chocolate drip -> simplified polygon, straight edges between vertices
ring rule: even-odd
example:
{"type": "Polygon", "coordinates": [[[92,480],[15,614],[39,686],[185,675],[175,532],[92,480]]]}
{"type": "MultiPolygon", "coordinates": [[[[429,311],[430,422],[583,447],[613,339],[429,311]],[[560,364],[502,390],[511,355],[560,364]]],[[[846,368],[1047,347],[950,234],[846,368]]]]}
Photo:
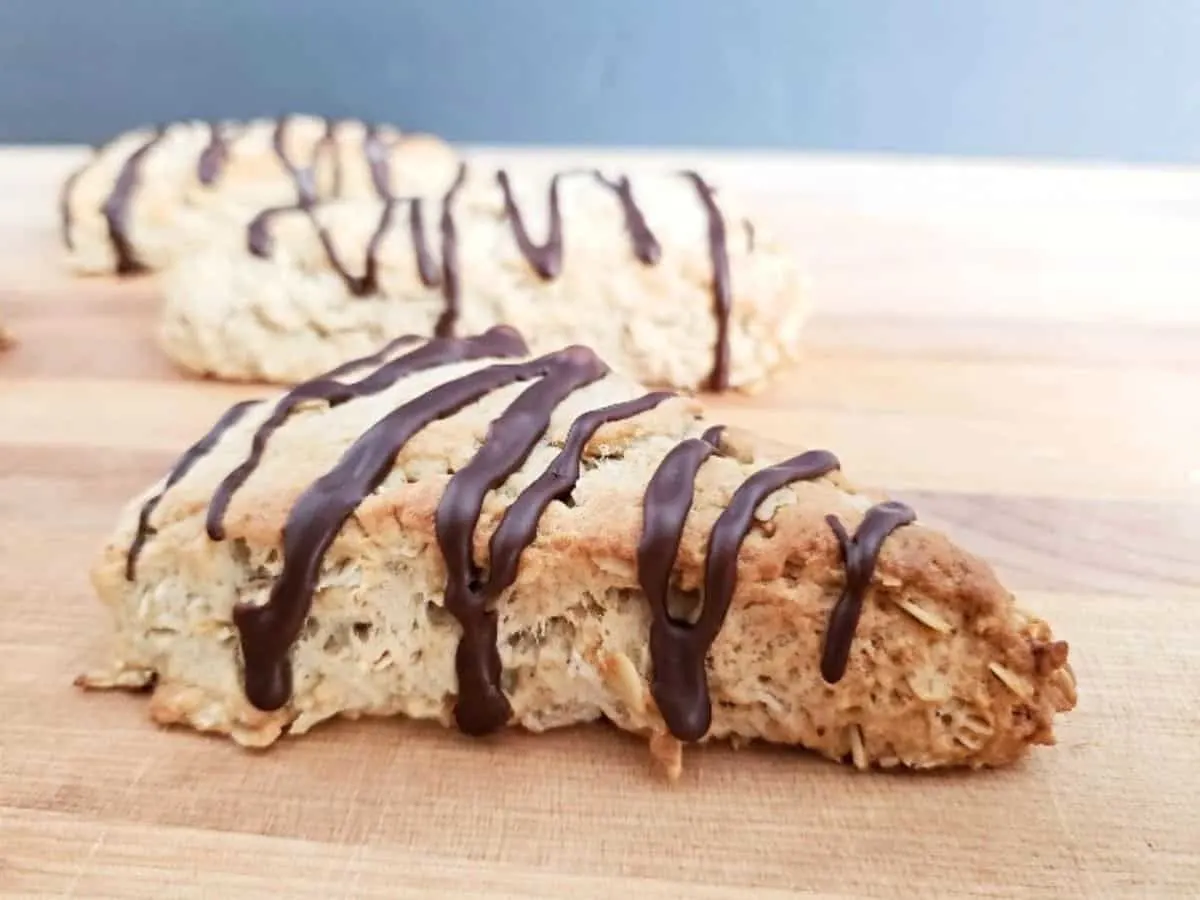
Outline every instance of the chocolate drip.
{"type": "Polygon", "coordinates": [[[603,424],[630,418],[652,409],[676,394],[669,392],[652,392],[635,399],[584,413],[573,422],[562,450],[540,476],[520,493],[503,516],[489,543],[490,574],[482,590],[489,602],[494,600],[515,581],[521,556],[526,548],[535,540],[539,522],[550,502],[568,495],[580,477],[583,450],[603,424]]]}
{"type": "Polygon", "coordinates": [[[149,523],[149,519],[167,491],[176,484],[188,473],[198,460],[209,452],[226,432],[240,421],[248,409],[260,402],[251,400],[237,403],[227,411],[207,434],[187,450],[178,460],[168,475],[160,492],[151,497],[142,505],[139,515],[136,532],[127,555],[124,575],[129,582],[135,579],[137,560],[146,541],[153,532],[149,523]]]}
{"type": "Polygon", "coordinates": [[[715,200],[713,190],[697,172],[689,171],[683,173],[695,186],[708,215],[708,232],[712,269],[713,312],[717,325],[717,337],[714,352],[714,361],[707,385],[710,390],[719,391],[728,388],[729,366],[729,323],[732,301],[725,221],[715,200]]]}
{"type": "Polygon", "coordinates": [[[227,161],[229,148],[219,123],[215,121],[209,122],[210,136],[209,142],[202,151],[198,159],[197,174],[200,183],[206,186],[213,185],[227,161]]]}
{"type": "Polygon", "coordinates": [[[383,199],[392,199],[390,176],[389,154],[388,149],[379,134],[379,127],[375,122],[367,125],[363,141],[363,152],[368,164],[373,185],[378,196],[383,199]]]}
{"type": "Polygon", "coordinates": [[[838,540],[845,566],[845,587],[830,615],[821,662],[822,676],[827,683],[837,683],[846,673],[851,646],[860,616],[866,592],[870,584],[882,544],[893,531],[916,520],[916,513],[902,502],[891,501],[872,506],[850,538],[838,517],[831,515],[825,518],[838,540]]]}
{"type": "Polygon", "coordinates": [[[651,691],[672,734],[681,740],[700,740],[711,725],[711,706],[705,669],[707,655],[726,618],[736,585],[738,560],[741,545],[753,522],[754,512],[769,495],[794,481],[818,478],[838,468],[838,459],[826,451],[812,451],[754,473],[739,487],[711,529],[707,546],[702,610],[694,625],[671,618],[665,606],[670,577],[691,500],[695,475],[708,454],[700,444],[711,440],[707,432],[703,441],[684,442],[669,454],[653,477],[646,494],[644,537],[639,547],[639,572],[653,613],[650,644],[654,673],[651,691]]]}
{"type": "Polygon", "coordinates": [[[622,206],[626,228],[631,238],[636,257],[645,265],[656,265],[661,257],[661,246],[648,227],[643,213],[637,205],[632,193],[631,183],[627,176],[622,176],[615,182],[610,180],[597,170],[593,174],[603,184],[615,192],[622,206]]]}
{"type": "Polygon", "coordinates": [[[716,426],[705,431],[701,437],[684,440],[667,454],[649,481],[644,495],[643,530],[637,551],[638,576],[651,610],[650,647],[653,668],[651,692],[669,729],[682,740],[697,740],[707,732],[711,716],[704,665],[708,644],[694,626],[671,616],[668,604],[671,576],[688,513],[692,505],[696,477],[702,464],[718,449],[723,427],[716,426]]]}
{"type": "MultiPolygon", "coordinates": [[[[297,203],[302,207],[309,207],[317,202],[318,194],[316,179],[316,169],[322,151],[327,147],[333,146],[336,123],[333,119],[325,119],[325,132],[315,146],[311,162],[303,168],[297,166],[288,155],[286,143],[287,132],[292,117],[286,115],[280,117],[277,121],[272,140],[274,152],[293,180],[297,193],[297,203]]],[[[339,193],[341,177],[340,160],[335,151],[334,155],[335,169],[335,179],[334,194],[339,193]]]]}
{"type": "Polygon", "coordinates": [[[544,244],[538,245],[531,240],[521,213],[515,201],[507,172],[500,170],[495,174],[504,196],[505,212],[512,226],[516,242],[522,254],[543,280],[554,279],[561,272],[563,247],[561,212],[559,202],[559,174],[555,174],[551,179],[548,198],[549,216],[548,235],[544,244]]]}
{"type": "Polygon", "coordinates": [[[308,206],[301,207],[308,216],[313,225],[330,265],[343,282],[348,292],[353,296],[359,297],[371,295],[378,291],[378,249],[390,226],[394,210],[394,201],[389,200],[384,204],[379,221],[367,245],[362,276],[356,276],[348,270],[339,258],[331,236],[326,228],[321,224],[312,208],[308,206]]]}
{"type": "Polygon", "coordinates": [[[384,205],[379,222],[366,248],[363,275],[357,276],[348,270],[339,257],[331,235],[318,219],[313,207],[304,204],[269,208],[261,212],[252,220],[247,228],[247,248],[252,255],[262,258],[270,258],[274,243],[269,228],[270,221],[279,214],[293,212],[302,212],[306,214],[313,226],[331,267],[344,283],[348,292],[359,297],[375,293],[378,289],[377,272],[377,255],[379,246],[390,227],[394,204],[390,201],[384,205]]]}
{"type": "Polygon", "coordinates": [[[563,356],[571,366],[578,366],[578,351],[568,351],[524,362],[489,366],[442,385],[398,407],[375,424],[348,449],[334,468],[311,484],[293,506],[284,529],[284,564],[265,606],[242,605],[235,607],[233,617],[240,634],[245,670],[245,691],[248,701],[261,710],[274,710],[286,703],[291,695],[292,679],[289,652],[307,617],[323,557],[339,530],[363,499],[379,487],[390,471],[396,456],[412,437],[434,422],[451,416],[490,393],[511,384],[544,377],[563,365],[563,356]]]}
{"type": "Polygon", "coordinates": [[[426,238],[423,219],[423,201],[419,198],[409,198],[409,227],[415,253],[418,273],[422,284],[427,287],[433,287],[441,284],[442,278],[441,273],[430,252],[426,238]]]}
{"type": "Polygon", "coordinates": [[[400,202],[409,204],[409,225],[420,279],[427,288],[439,284],[439,271],[429,251],[424,231],[421,200],[417,198],[388,199],[384,204],[379,221],[366,247],[362,276],[353,274],[340,259],[330,233],[319,221],[314,207],[299,205],[269,208],[259,213],[250,223],[247,229],[247,246],[250,254],[263,258],[269,258],[273,247],[273,240],[269,230],[269,222],[279,213],[303,211],[312,224],[331,267],[341,279],[350,295],[358,297],[370,296],[379,292],[378,269],[378,252],[391,228],[395,205],[400,202]]]}
{"type": "Polygon", "coordinates": [[[442,285],[445,304],[443,312],[435,326],[435,335],[439,337],[452,336],[455,332],[460,311],[457,231],[453,213],[453,203],[466,180],[467,172],[466,164],[462,163],[459,168],[456,178],[443,197],[440,227],[442,258],[442,285]]]}
{"type": "Polygon", "coordinates": [[[390,227],[396,201],[387,200],[384,204],[378,224],[367,245],[363,274],[360,279],[353,277],[338,262],[330,237],[322,227],[318,226],[319,235],[332,264],[342,278],[351,294],[355,296],[365,296],[377,293],[379,289],[378,276],[378,250],[390,227]]]}
{"type": "Polygon", "coordinates": [[[297,206],[280,206],[266,209],[257,214],[247,227],[247,249],[252,255],[262,258],[269,258],[273,247],[273,240],[269,230],[269,223],[275,216],[283,213],[295,211],[302,208],[297,206]]]}
{"type": "Polygon", "coordinates": [[[537,371],[544,377],[521,394],[489,427],[487,437],[473,459],[449,480],[435,514],[435,533],[448,571],[444,604],[463,628],[456,654],[458,693],[455,715],[460,730],[471,735],[486,734],[506,724],[512,710],[500,686],[501,662],[497,645],[497,616],[479,582],[480,573],[473,560],[473,538],[486,494],[520,469],[549,425],[552,412],[571,393],[602,378],[609,369],[590,349],[576,346],[540,360],[537,371]]]}
{"type": "Polygon", "coordinates": [[[279,399],[272,413],[254,433],[248,458],[225,477],[215,491],[206,516],[206,532],[214,542],[225,538],[223,520],[232,497],[258,466],[271,436],[284,425],[296,408],[307,402],[323,401],[332,409],[350,400],[380,393],[410,374],[447,364],[486,357],[513,357],[528,352],[524,342],[510,328],[496,327],[480,335],[462,340],[435,339],[412,351],[385,363],[369,375],[355,382],[344,384],[336,379],[364,366],[380,364],[399,348],[421,340],[415,336],[404,336],[392,341],[375,354],[348,362],[326,374],[294,387],[279,399]]]}
{"type": "Polygon", "coordinates": [[[130,203],[139,183],[141,167],[148,153],[164,138],[166,131],[160,126],[151,138],[126,159],[119,173],[112,190],[102,208],[111,244],[116,256],[116,273],[122,275],[135,274],[145,270],[145,266],[138,260],[128,234],[128,218],[130,203]]]}

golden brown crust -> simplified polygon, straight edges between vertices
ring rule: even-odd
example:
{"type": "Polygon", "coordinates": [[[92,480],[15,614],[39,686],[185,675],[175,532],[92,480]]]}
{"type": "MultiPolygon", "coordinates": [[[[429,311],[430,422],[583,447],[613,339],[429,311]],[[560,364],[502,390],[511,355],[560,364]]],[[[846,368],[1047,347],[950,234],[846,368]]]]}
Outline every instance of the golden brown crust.
{"type": "MultiPolygon", "coordinates": [[[[151,709],[155,719],[230,734],[242,744],[261,746],[335,715],[409,715],[451,723],[457,625],[441,608],[445,569],[434,537],[433,518],[449,475],[465,464],[516,390],[502,390],[419,433],[398,455],[391,476],[357,510],[326,553],[309,625],[293,652],[295,695],[285,708],[269,714],[250,707],[241,691],[236,634],[229,621],[234,602],[261,602],[280,567],[281,529],[294,500],[382,412],[485,363],[460,364],[413,376],[381,395],[329,410],[313,404],[273,437],[264,462],[230,505],[225,542],[205,538],[203,516],[216,482],[241,461],[262,411],[250,415],[166,495],[153,521],[157,531],[142,554],[135,583],[125,581],[124,568],[140,501],[130,504],[93,574],[96,589],[117,618],[117,647],[113,664],[88,683],[104,687],[158,677],[151,709]]],[[[708,739],[761,740],[801,746],[861,766],[980,766],[1010,764],[1032,744],[1053,744],[1053,717],[1076,703],[1066,648],[1043,622],[1021,612],[986,564],[919,523],[896,531],[884,542],[843,680],[826,685],[818,669],[826,621],[845,579],[838,543],[825,518],[836,514],[852,531],[872,502],[837,474],[780,489],[762,503],[739,556],[737,585],[729,615],[711,650],[707,667],[714,708],[708,739]]],[[[649,615],[635,572],[644,490],[652,471],[677,442],[706,428],[697,402],[679,397],[632,419],[604,426],[590,443],[572,504],[551,503],[521,560],[516,583],[498,599],[503,682],[517,725],[536,730],[603,717],[647,737],[668,771],[677,771],[677,754],[648,689],[652,674],[647,642],[649,615]]],[[[684,597],[701,587],[706,542],[712,523],[750,473],[781,459],[780,449],[733,432],[728,455],[711,457],[700,469],[675,569],[677,590],[684,597]]],[[[545,467],[579,413],[639,394],[636,385],[613,375],[568,397],[525,466],[486,499],[475,537],[475,559],[486,566],[489,539],[513,497],[545,467]]]]}

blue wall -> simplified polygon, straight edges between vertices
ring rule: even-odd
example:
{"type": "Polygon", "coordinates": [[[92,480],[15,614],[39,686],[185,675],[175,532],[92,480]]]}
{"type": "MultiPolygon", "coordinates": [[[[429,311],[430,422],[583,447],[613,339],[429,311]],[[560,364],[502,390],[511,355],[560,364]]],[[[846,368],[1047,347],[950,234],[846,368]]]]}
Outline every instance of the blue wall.
{"type": "Polygon", "coordinates": [[[1189,0],[578,0],[0,0],[0,141],[98,140],[129,125],[184,116],[237,116],[293,110],[375,117],[469,141],[766,147],[1192,161],[1200,156],[1200,2],[1189,0]]]}

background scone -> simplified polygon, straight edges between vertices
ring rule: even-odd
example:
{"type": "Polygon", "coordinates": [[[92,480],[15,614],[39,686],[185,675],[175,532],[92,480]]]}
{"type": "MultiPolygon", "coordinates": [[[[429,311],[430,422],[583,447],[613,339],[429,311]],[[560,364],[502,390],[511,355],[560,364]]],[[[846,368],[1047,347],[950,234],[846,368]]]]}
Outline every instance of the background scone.
{"type": "Polygon", "coordinates": [[[165,303],[159,338],[166,353],[190,371],[223,378],[294,383],[376,349],[389,334],[446,335],[475,333],[499,323],[518,328],[536,353],[577,342],[594,347],[614,368],[646,384],[708,389],[755,388],[795,358],[810,302],[789,250],[733,198],[692,172],[642,172],[632,177],[586,169],[547,175],[466,166],[445,193],[396,200],[329,203],[312,208],[272,209],[254,220],[240,246],[223,245],[181,261],[163,276],[165,303]]]}
{"type": "Polygon", "coordinates": [[[158,268],[213,240],[240,239],[239,229],[266,206],[313,202],[330,197],[388,196],[421,190],[436,191],[457,173],[457,155],[444,141],[430,135],[402,133],[392,126],[298,115],[241,122],[184,121],[124,133],[101,147],[65,182],[60,200],[62,235],[71,267],[80,273],[131,273],[158,268]]]}
{"type": "Polygon", "coordinates": [[[875,503],[842,478],[834,455],[817,449],[795,456],[704,420],[697,401],[642,388],[614,374],[588,349],[574,346],[532,360],[515,331],[501,327],[467,339],[398,339],[374,357],[274,398],[237,404],[183,456],[169,476],[129,504],[93,572],[94,586],[115,617],[113,664],[80,679],[88,687],[151,688],[154,719],[230,735],[243,745],[264,746],[337,715],[400,715],[433,719],[475,735],[516,724],[536,731],[604,717],[647,738],[659,759],[677,774],[683,743],[725,738],[799,745],[855,766],[974,767],[1011,763],[1033,744],[1053,744],[1053,717],[1076,703],[1066,643],[1052,639],[1049,625],[1018,609],[987,565],[920,524],[902,503],[875,503]]]}

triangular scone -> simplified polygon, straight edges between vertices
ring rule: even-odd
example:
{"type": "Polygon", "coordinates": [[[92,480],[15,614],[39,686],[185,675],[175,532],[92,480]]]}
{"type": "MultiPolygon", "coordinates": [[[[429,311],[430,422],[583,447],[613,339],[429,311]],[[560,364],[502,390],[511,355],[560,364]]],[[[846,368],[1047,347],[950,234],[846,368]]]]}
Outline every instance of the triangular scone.
{"type": "Polygon", "coordinates": [[[799,266],[764,217],[726,188],[690,171],[642,171],[629,175],[589,168],[519,173],[466,164],[446,190],[387,202],[371,199],[267,210],[249,224],[240,242],[224,242],[182,259],[164,274],[160,345],[175,362],[193,372],[225,379],[297,383],[371,351],[383,335],[410,333],[441,336],[475,334],[500,323],[519,329],[536,354],[578,342],[593,348],[615,370],[645,384],[685,389],[754,390],[799,358],[801,334],[812,304],[799,266]]]}
{"type": "Polygon", "coordinates": [[[59,215],[70,267],[79,272],[128,274],[158,269],[210,243],[241,243],[245,226],[265,207],[311,203],[330,198],[383,197],[443,189],[456,175],[459,163],[454,149],[436,136],[404,133],[388,125],[294,114],[274,119],[217,122],[183,121],[121,133],[102,146],[63,183],[59,215]]]}
{"type": "Polygon", "coordinates": [[[509,724],[540,730],[603,717],[647,737],[676,773],[682,742],[722,738],[792,743],[859,766],[993,766],[1014,761],[1028,745],[1053,743],[1052,719],[1076,702],[1065,643],[1053,639],[1047,624],[1020,611],[987,565],[920,524],[903,504],[874,502],[845,481],[832,454],[814,449],[792,457],[704,419],[696,400],[645,390],[609,372],[593,352],[577,346],[532,359],[515,331],[501,327],[468,339],[399,339],[373,357],[266,401],[238,404],[183,456],[169,477],[130,503],[93,573],[95,587],[116,618],[113,665],[80,681],[90,687],[151,687],[154,719],[229,734],[242,745],[263,746],[337,715],[407,715],[483,734],[509,724]]]}

